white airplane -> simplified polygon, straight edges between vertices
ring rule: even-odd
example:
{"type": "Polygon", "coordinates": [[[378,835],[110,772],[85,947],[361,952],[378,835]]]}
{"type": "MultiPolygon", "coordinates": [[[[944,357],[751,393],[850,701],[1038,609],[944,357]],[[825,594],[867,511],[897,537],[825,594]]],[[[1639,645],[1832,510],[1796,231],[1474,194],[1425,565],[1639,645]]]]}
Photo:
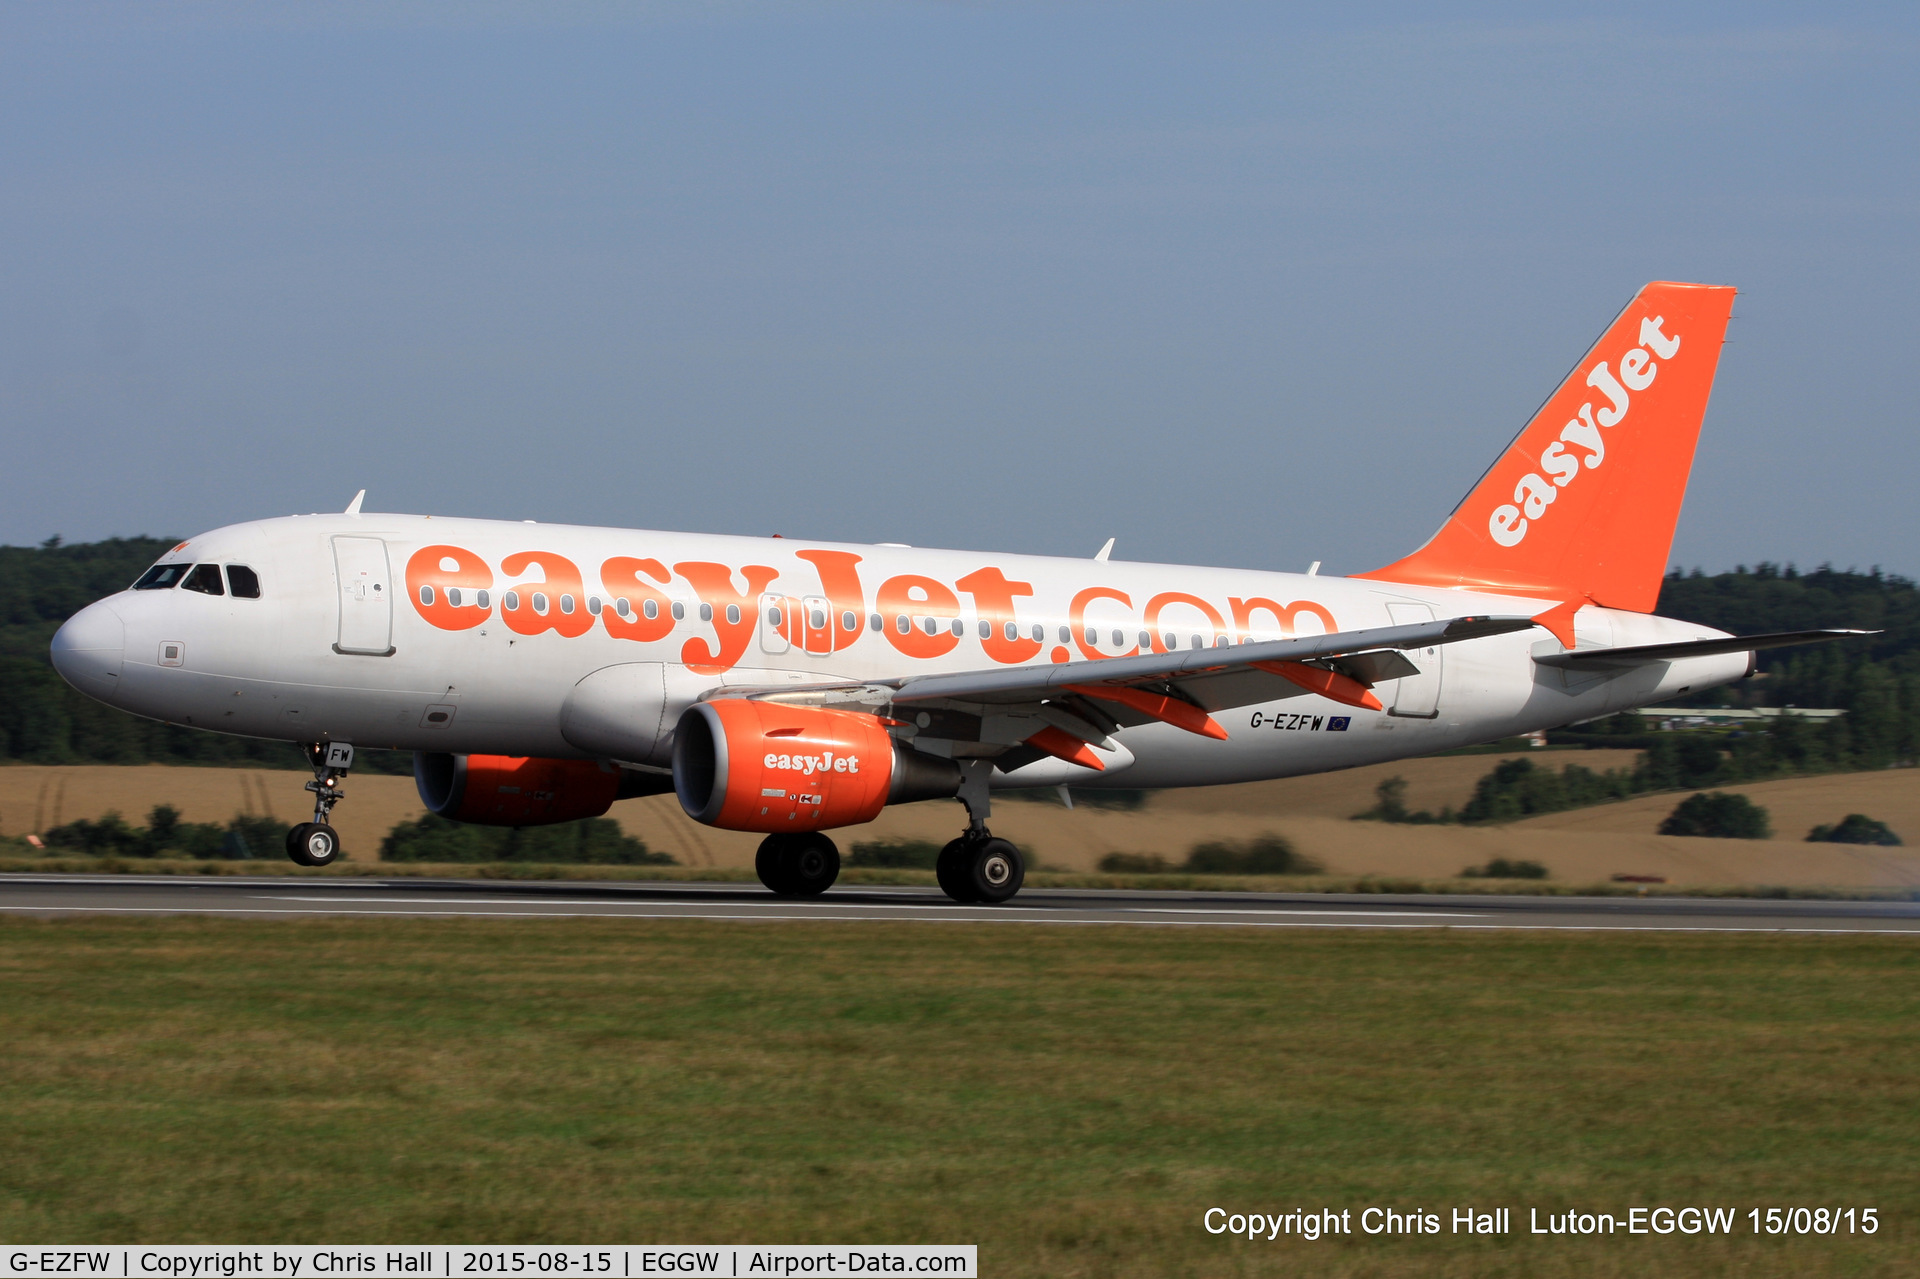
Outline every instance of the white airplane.
{"type": "Polygon", "coordinates": [[[1023,884],[1022,854],[986,828],[994,788],[1166,788],[1275,778],[1387,761],[1573,723],[1734,681],[1750,673],[1755,650],[1855,633],[1827,631],[1741,637],[1652,615],[1734,297],[1733,288],[1657,282],[1639,292],[1425,546],[1395,564],[1350,578],[1116,562],[1103,550],[1089,560],[368,513],[297,516],[230,525],[177,544],[129,588],[76,613],[52,640],[54,665],[82,693],[157,721],[304,744],[314,770],[315,814],[288,837],[295,862],[324,866],[341,853],[328,819],[357,746],[410,750],[426,808],[453,820],[522,827],[603,814],[617,798],[673,791],[695,821],[766,835],[756,860],[761,880],[777,894],[819,894],[836,880],[840,856],[825,830],[871,821],[889,803],[955,796],[969,824],[939,855],[938,882],[956,901],[1005,902],[1023,884]]]}

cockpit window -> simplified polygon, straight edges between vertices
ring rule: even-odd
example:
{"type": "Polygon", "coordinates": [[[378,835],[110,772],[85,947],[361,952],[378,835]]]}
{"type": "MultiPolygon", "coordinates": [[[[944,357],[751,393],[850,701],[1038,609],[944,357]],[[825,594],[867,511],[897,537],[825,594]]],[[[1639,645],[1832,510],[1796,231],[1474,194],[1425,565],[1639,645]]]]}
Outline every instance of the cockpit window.
{"type": "Polygon", "coordinates": [[[183,589],[217,596],[225,594],[219,567],[213,564],[201,564],[194,567],[182,584],[183,589]]]}
{"type": "Polygon", "coordinates": [[[231,593],[236,598],[258,599],[261,593],[259,579],[255,571],[246,565],[228,564],[226,570],[231,593]]]}
{"type": "Polygon", "coordinates": [[[151,567],[137,580],[131,589],[138,590],[159,590],[170,589],[178,585],[192,565],[181,563],[160,563],[151,567]]]}

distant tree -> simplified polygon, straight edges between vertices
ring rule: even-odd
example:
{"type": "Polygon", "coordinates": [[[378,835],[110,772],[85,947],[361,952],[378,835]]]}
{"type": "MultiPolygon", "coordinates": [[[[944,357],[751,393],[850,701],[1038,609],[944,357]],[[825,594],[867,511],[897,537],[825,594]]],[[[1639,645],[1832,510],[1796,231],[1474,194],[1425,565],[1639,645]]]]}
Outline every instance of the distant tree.
{"type": "Polygon", "coordinates": [[[1163,874],[1175,869],[1165,858],[1157,854],[1112,852],[1103,856],[1098,863],[1098,868],[1101,872],[1113,874],[1163,874]]]}
{"type": "Polygon", "coordinates": [[[1636,769],[1639,788],[1649,790],[1704,787],[1727,781],[1723,746],[1724,738],[1717,734],[1699,733],[1664,733],[1657,736],[1643,753],[1636,769]]]}
{"type": "Polygon", "coordinates": [[[1771,836],[1771,827],[1767,810],[1755,804],[1745,795],[1717,791],[1696,793],[1680,803],[1660,826],[1658,834],[1665,835],[1763,840],[1771,836]]]}
{"type": "Polygon", "coordinates": [[[1474,794],[1459,811],[1458,820],[1467,824],[1504,823],[1535,815],[1561,811],[1626,796],[1635,790],[1635,775],[1621,770],[1598,772],[1573,763],[1557,772],[1535,764],[1533,760],[1523,757],[1500,762],[1477,782],[1474,794]]]}
{"type": "Polygon", "coordinates": [[[1468,867],[1461,872],[1463,878],[1476,878],[1544,879],[1550,877],[1547,868],[1540,862],[1529,860],[1494,858],[1481,867],[1468,867]]]}
{"type": "Polygon", "coordinates": [[[1317,872],[1320,868],[1317,863],[1299,854],[1285,837],[1275,833],[1265,833],[1246,840],[1201,842],[1193,846],[1182,869],[1192,874],[1300,874],[1317,872]]]}
{"type": "Polygon", "coordinates": [[[457,823],[428,813],[415,821],[398,823],[383,840],[379,852],[380,860],[415,862],[500,862],[638,864],[675,865],[672,855],[650,850],[641,839],[624,834],[615,820],[602,817],[538,827],[508,828],[457,823]]]}
{"type": "Polygon", "coordinates": [[[887,840],[855,842],[851,847],[846,864],[851,867],[934,869],[942,845],[926,840],[896,838],[887,840]]]}
{"type": "Polygon", "coordinates": [[[1372,808],[1353,815],[1351,820],[1371,820],[1403,824],[1421,824],[1450,823],[1458,819],[1450,807],[1444,807],[1439,815],[1427,810],[1409,811],[1405,801],[1407,783],[1404,777],[1396,775],[1383,780],[1375,787],[1376,802],[1372,808]]]}
{"type": "Polygon", "coordinates": [[[1903,842],[1885,823],[1857,813],[1849,814],[1837,825],[1815,825],[1806,838],[1807,842],[1828,842],[1861,845],[1901,846],[1903,842]]]}
{"type": "Polygon", "coordinates": [[[181,822],[178,810],[164,803],[150,811],[146,827],[132,827],[113,811],[93,821],[83,819],[44,831],[42,838],[49,852],[134,858],[189,857],[205,860],[282,856],[288,825],[273,818],[239,815],[226,824],[181,822]]]}

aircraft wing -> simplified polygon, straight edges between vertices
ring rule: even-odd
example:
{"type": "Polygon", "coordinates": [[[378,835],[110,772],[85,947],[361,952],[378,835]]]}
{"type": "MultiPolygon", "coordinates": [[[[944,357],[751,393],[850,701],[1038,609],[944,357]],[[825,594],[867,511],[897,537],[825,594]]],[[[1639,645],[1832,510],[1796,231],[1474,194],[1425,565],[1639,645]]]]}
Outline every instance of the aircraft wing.
{"type": "Polygon", "coordinates": [[[914,736],[968,743],[964,753],[999,757],[1005,771],[1048,753],[1095,769],[1103,767],[1087,745],[1116,750],[1110,734],[1119,727],[1161,722],[1219,740],[1227,735],[1208,713],[1312,692],[1358,708],[1382,709],[1370,690],[1375,683],[1419,673],[1404,652],[1521,631],[1536,625],[1530,617],[1467,616],[1445,620],[1163,653],[825,685],[725,689],[714,696],[748,697],[860,711],[884,716],[914,736]]]}

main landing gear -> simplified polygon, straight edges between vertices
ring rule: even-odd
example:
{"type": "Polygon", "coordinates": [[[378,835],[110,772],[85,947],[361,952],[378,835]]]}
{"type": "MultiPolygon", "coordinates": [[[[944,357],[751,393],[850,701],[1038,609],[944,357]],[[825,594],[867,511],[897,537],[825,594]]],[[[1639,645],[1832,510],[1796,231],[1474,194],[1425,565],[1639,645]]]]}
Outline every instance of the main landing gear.
{"type": "Polygon", "coordinates": [[[762,883],[773,892],[781,896],[804,897],[821,895],[835,882],[840,870],[840,857],[835,843],[822,832],[771,834],[762,842],[756,856],[756,871],[762,883]]]}
{"type": "MultiPolygon", "coordinates": [[[[968,832],[947,844],[938,855],[935,868],[939,886],[953,901],[970,904],[998,904],[1009,900],[1021,890],[1025,876],[1024,856],[1010,841],[992,836],[984,823],[989,811],[987,784],[993,766],[990,760],[972,760],[963,765],[963,781],[958,795],[970,815],[968,832]]],[[[755,867],[759,879],[769,890],[784,897],[809,897],[821,895],[836,882],[841,864],[835,843],[822,832],[768,834],[757,851],[755,867]]]]}
{"type": "Polygon", "coordinates": [[[299,865],[316,867],[330,865],[342,855],[340,841],[329,820],[331,810],[344,796],[339,784],[350,770],[355,749],[349,743],[313,743],[302,747],[314,772],[314,779],[304,787],[315,794],[314,821],[296,824],[287,835],[286,850],[291,860],[299,865]]]}
{"type": "Polygon", "coordinates": [[[958,903],[996,904],[1010,900],[1020,889],[1024,880],[1024,860],[1018,848],[1009,841],[992,836],[983,826],[952,841],[941,850],[936,863],[936,875],[940,888],[958,903]]]}
{"type": "Polygon", "coordinates": [[[936,862],[936,875],[940,888],[955,901],[965,903],[996,904],[1011,900],[1024,884],[1024,857],[1012,842],[992,836],[984,822],[991,812],[988,785],[993,763],[988,760],[969,760],[963,766],[963,780],[958,796],[970,815],[968,832],[944,846],[936,862]]]}

